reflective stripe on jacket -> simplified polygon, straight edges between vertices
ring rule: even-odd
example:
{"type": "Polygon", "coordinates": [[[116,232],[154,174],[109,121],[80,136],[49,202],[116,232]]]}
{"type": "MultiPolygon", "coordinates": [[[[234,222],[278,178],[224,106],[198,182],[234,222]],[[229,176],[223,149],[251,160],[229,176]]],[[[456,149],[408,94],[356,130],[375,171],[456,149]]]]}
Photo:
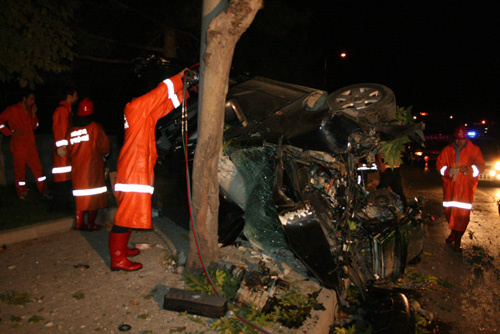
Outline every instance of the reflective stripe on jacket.
{"type": "Polygon", "coordinates": [[[465,146],[460,153],[458,164],[456,162],[456,151],[453,143],[445,147],[438,157],[436,165],[437,169],[441,173],[443,182],[443,205],[446,207],[453,207],[465,209],[472,209],[473,198],[478,182],[479,173],[485,170],[485,164],[483,156],[479,148],[468,140],[465,146]],[[466,174],[459,172],[454,182],[449,173],[451,167],[466,166],[468,170],[466,174]]]}
{"type": "MultiPolygon", "coordinates": [[[[124,122],[125,132],[124,143],[120,153],[117,165],[117,175],[115,189],[118,202],[118,208],[115,218],[115,225],[125,227],[148,229],[152,227],[151,214],[151,196],[153,192],[154,176],[154,168],[157,157],[155,130],[157,121],[182,104],[183,92],[183,82],[178,74],[160,83],[156,88],[144,95],[134,99],[125,106],[124,113],[124,122]]],[[[186,91],[186,98],[189,97],[186,91]]]]}
{"type": "Polygon", "coordinates": [[[96,210],[107,206],[107,189],[105,184],[104,169],[104,157],[110,152],[110,145],[109,140],[100,124],[93,122],[88,125],[83,127],[71,127],[67,138],[69,143],[67,150],[71,157],[72,165],[72,174],[73,194],[75,197],[77,211],[96,210]],[[87,140],[80,140],[83,136],[87,140]]]}

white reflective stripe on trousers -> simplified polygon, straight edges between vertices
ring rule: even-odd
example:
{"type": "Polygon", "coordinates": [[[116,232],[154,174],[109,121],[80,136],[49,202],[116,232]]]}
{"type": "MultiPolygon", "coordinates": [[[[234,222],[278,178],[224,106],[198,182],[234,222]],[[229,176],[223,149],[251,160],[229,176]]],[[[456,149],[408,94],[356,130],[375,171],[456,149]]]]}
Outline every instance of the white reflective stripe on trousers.
{"type": "Polygon", "coordinates": [[[116,183],[115,186],[115,191],[127,192],[148,193],[153,194],[154,188],[154,187],[148,185],[132,184],[128,184],[116,183]]]}
{"type": "Polygon", "coordinates": [[[37,180],[38,182],[42,182],[46,180],[46,176],[41,176],[43,177],[39,177],[37,180]]]}
{"type": "Polygon", "coordinates": [[[471,210],[472,209],[472,205],[471,203],[467,203],[454,201],[449,201],[447,202],[443,202],[443,206],[446,207],[454,207],[471,210]]]}
{"type": "Polygon", "coordinates": [[[19,181],[18,184],[19,186],[23,186],[27,184],[26,183],[25,181],[19,181]]]}
{"type": "Polygon", "coordinates": [[[65,166],[63,167],[55,167],[52,169],[52,173],[55,174],[61,174],[71,172],[72,168],[71,166],[65,166]]]}
{"type": "Polygon", "coordinates": [[[79,196],[83,196],[94,195],[103,193],[107,192],[107,190],[106,186],[104,186],[102,187],[89,189],[85,189],[73,190],[73,194],[75,197],[79,196]]]}

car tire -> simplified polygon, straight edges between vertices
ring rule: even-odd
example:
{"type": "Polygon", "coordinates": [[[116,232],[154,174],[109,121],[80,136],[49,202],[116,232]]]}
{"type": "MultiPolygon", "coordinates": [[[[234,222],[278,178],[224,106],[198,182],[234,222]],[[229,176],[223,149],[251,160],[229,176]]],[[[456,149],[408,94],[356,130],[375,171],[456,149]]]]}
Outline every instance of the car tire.
{"type": "Polygon", "coordinates": [[[372,83],[364,83],[360,84],[356,84],[344,87],[335,91],[328,96],[328,103],[330,110],[346,114],[349,117],[360,123],[364,123],[373,124],[381,122],[388,122],[394,119],[396,112],[396,101],[395,96],[391,89],[383,85],[372,83]]]}

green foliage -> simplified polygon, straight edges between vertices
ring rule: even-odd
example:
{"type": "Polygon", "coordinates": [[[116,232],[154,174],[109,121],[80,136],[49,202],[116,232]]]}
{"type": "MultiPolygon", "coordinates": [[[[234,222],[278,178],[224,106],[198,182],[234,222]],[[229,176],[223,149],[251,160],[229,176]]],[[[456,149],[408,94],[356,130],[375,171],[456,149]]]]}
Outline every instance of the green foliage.
{"type": "Polygon", "coordinates": [[[372,334],[373,332],[372,328],[370,327],[369,327],[365,330],[361,330],[356,328],[355,325],[351,325],[350,327],[346,328],[335,327],[333,334],[372,334]]]}
{"type": "Polygon", "coordinates": [[[351,304],[358,306],[361,304],[361,294],[358,288],[354,286],[351,285],[348,289],[346,293],[346,300],[351,304]]]}
{"type": "MultiPolygon", "coordinates": [[[[287,327],[299,327],[309,315],[312,310],[320,306],[316,299],[317,292],[307,295],[301,293],[294,288],[282,296],[278,297],[277,301],[271,312],[265,314],[251,307],[243,307],[239,312],[241,316],[255,325],[260,326],[266,326],[271,322],[278,322],[287,327]]],[[[220,294],[230,300],[234,299],[238,290],[240,283],[233,278],[232,275],[225,270],[209,268],[209,274],[213,283],[216,287],[220,294]]],[[[222,318],[212,324],[210,328],[226,333],[257,333],[252,327],[247,325],[238,318],[222,318]]],[[[184,278],[188,291],[195,291],[211,295],[215,294],[203,271],[195,275],[193,274],[186,274],[184,278]]]]}
{"type": "Polygon", "coordinates": [[[439,285],[444,288],[450,289],[454,287],[454,285],[446,279],[439,279],[438,282],[439,285]]]}
{"type": "Polygon", "coordinates": [[[433,283],[437,283],[439,279],[437,277],[430,275],[423,274],[412,272],[414,273],[407,273],[407,275],[413,282],[422,283],[428,283],[426,282],[433,283]]]}
{"type": "Polygon", "coordinates": [[[386,141],[380,142],[379,154],[381,154],[386,164],[387,164],[393,168],[398,165],[402,163],[402,154],[405,150],[405,144],[411,140],[406,136],[394,139],[390,141],[386,141]]]}
{"type": "Polygon", "coordinates": [[[85,294],[82,292],[80,291],[75,293],[71,296],[75,299],[78,300],[84,299],[85,298],[85,294]]]}
{"type": "MultiPolygon", "coordinates": [[[[252,334],[261,333],[235,316],[231,318],[224,317],[214,322],[210,326],[210,328],[219,332],[227,334],[236,334],[243,333],[252,334]]],[[[240,317],[253,324],[260,327],[269,325],[268,316],[260,312],[253,308],[247,307],[239,309],[238,313],[240,317]]]]}
{"type": "Polygon", "coordinates": [[[80,0],[28,0],[24,1],[4,0],[0,4],[0,81],[5,82],[13,80],[17,81],[21,87],[29,87],[33,89],[36,83],[43,83],[42,72],[52,72],[57,74],[70,69],[68,62],[73,60],[74,54],[72,50],[75,44],[74,33],[71,27],[74,13],[80,4],[80,0]]]}
{"type": "Polygon", "coordinates": [[[32,302],[28,293],[20,293],[11,289],[4,294],[0,294],[0,301],[10,305],[24,305],[29,302],[32,302]]]}
{"type": "Polygon", "coordinates": [[[37,323],[42,321],[46,319],[45,318],[41,316],[33,315],[35,316],[33,316],[28,319],[28,323],[37,323]]]}
{"type": "Polygon", "coordinates": [[[396,114],[394,120],[396,122],[403,124],[408,124],[408,125],[413,123],[412,108],[412,106],[411,106],[407,108],[399,106],[397,106],[396,109],[396,114]]]}
{"type": "MultiPolygon", "coordinates": [[[[398,165],[402,163],[402,154],[405,150],[405,146],[410,140],[408,136],[404,136],[388,141],[384,141],[380,142],[379,147],[379,154],[381,154],[384,159],[385,163],[393,168],[398,165]]],[[[409,125],[413,123],[412,113],[411,111],[412,107],[411,106],[407,108],[398,106],[396,108],[396,113],[395,117],[393,121],[402,125],[409,125]]]]}
{"type": "Polygon", "coordinates": [[[11,315],[10,318],[11,321],[14,322],[19,322],[23,319],[19,316],[11,315]]]}
{"type": "MultiPolygon", "coordinates": [[[[228,299],[234,298],[239,287],[239,282],[233,278],[233,276],[225,270],[210,268],[208,269],[210,277],[218,292],[224,297],[228,299]]],[[[210,295],[216,295],[204,272],[201,272],[197,274],[186,274],[183,279],[186,283],[188,291],[194,291],[210,295]]]]}
{"type": "Polygon", "coordinates": [[[417,313],[415,313],[415,333],[417,334],[421,334],[432,333],[427,328],[429,324],[426,318],[417,313]]]}
{"type": "Polygon", "coordinates": [[[349,228],[350,231],[355,231],[357,229],[357,225],[356,221],[349,219],[347,219],[347,224],[349,228]]]}
{"type": "Polygon", "coordinates": [[[316,308],[319,304],[314,296],[310,295],[305,295],[295,290],[291,290],[279,299],[277,304],[269,315],[269,320],[280,323],[287,327],[298,328],[305,320],[309,315],[312,309],[316,308]]]}

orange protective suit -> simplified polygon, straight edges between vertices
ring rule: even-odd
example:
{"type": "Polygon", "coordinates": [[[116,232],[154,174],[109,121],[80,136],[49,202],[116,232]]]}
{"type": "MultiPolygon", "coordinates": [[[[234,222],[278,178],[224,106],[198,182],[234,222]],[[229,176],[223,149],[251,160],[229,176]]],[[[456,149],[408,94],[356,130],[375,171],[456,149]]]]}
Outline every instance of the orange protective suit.
{"type": "Polygon", "coordinates": [[[120,153],[117,165],[117,175],[115,189],[118,206],[114,224],[122,227],[148,229],[152,228],[151,207],[151,197],[153,192],[154,176],[154,168],[157,156],[155,133],[155,127],[158,120],[182,104],[183,92],[183,81],[178,74],[160,83],[156,88],[144,95],[134,99],[124,107],[125,129],[124,143],[120,153]]]}
{"type": "Polygon", "coordinates": [[[0,131],[6,136],[12,135],[14,129],[16,132],[12,137],[10,144],[10,149],[13,157],[14,175],[17,195],[20,196],[27,192],[26,183],[26,164],[30,168],[35,178],[38,189],[42,194],[47,192],[46,177],[43,173],[35,140],[35,136],[33,130],[38,127],[38,117],[30,111],[25,112],[21,102],[18,103],[8,107],[4,112],[0,114],[0,131]]]}
{"type": "Polygon", "coordinates": [[[91,122],[90,124],[80,127],[73,126],[69,131],[67,153],[70,155],[72,163],[72,174],[73,194],[75,197],[76,207],[76,211],[96,210],[107,206],[107,188],[105,184],[104,167],[104,162],[103,157],[109,153],[110,149],[110,143],[101,125],[95,122],[91,122]]]}
{"type": "Polygon", "coordinates": [[[53,115],[53,122],[52,129],[54,137],[53,169],[52,170],[53,178],[54,182],[63,182],[71,179],[71,163],[69,155],[65,155],[64,157],[60,157],[57,153],[57,148],[63,146],[67,146],[68,144],[67,138],[68,130],[71,126],[71,118],[72,112],[71,105],[66,101],[64,100],[60,102],[53,115]]]}
{"type": "Polygon", "coordinates": [[[438,157],[436,165],[442,176],[443,184],[443,204],[450,229],[460,232],[465,232],[468,224],[474,196],[478,183],[478,176],[485,168],[485,164],[483,156],[479,148],[468,140],[460,152],[457,164],[456,151],[456,147],[453,143],[445,147],[438,157]],[[467,173],[458,172],[455,181],[450,174],[451,167],[459,167],[461,166],[467,166],[467,173]]]}

